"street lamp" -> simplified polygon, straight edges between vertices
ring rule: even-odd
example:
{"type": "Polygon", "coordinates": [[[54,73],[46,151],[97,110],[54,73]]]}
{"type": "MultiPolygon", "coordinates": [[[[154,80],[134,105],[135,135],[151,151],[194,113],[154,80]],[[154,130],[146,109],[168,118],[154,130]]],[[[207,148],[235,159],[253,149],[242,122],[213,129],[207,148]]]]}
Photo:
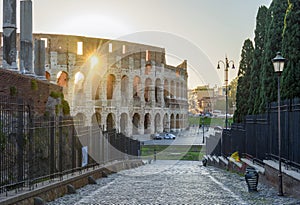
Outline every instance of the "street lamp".
{"type": "Polygon", "coordinates": [[[284,64],[286,59],[282,57],[280,52],[277,52],[277,53],[276,57],[272,59],[272,62],[274,67],[274,71],[278,74],[277,78],[278,84],[278,151],[279,171],[278,176],[279,178],[278,193],[279,196],[283,196],[283,191],[282,187],[283,187],[282,183],[282,179],[281,160],[281,132],[280,113],[280,77],[282,72],[284,68],[284,64]]]}
{"type": "Polygon", "coordinates": [[[202,125],[203,137],[202,142],[204,145],[205,140],[204,142],[204,131],[205,133],[204,128],[204,118],[205,118],[204,113],[202,117],[200,113],[199,118],[200,116],[199,121],[199,131],[202,125]]]}
{"type": "Polygon", "coordinates": [[[228,127],[228,115],[227,117],[228,111],[228,72],[229,64],[232,63],[232,69],[235,69],[234,62],[235,61],[231,60],[229,61],[227,57],[225,57],[225,62],[221,60],[218,61],[217,69],[220,69],[220,64],[221,62],[224,66],[225,76],[224,75],[225,79],[225,89],[226,105],[225,117],[225,121],[226,131],[228,127]]]}

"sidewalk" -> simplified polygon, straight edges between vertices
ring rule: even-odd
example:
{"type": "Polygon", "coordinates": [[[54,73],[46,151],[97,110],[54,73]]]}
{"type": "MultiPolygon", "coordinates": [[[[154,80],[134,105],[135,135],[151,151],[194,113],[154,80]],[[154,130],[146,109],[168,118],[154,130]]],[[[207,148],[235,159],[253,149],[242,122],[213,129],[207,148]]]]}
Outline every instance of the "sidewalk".
{"type": "MultiPolygon", "coordinates": [[[[13,190],[4,192],[5,193],[0,193],[0,204],[2,205],[15,204],[25,200],[29,200],[35,197],[42,195],[57,195],[61,196],[65,193],[60,193],[61,189],[67,190],[63,188],[68,184],[76,184],[75,188],[81,187],[80,185],[85,186],[83,184],[88,181],[84,178],[97,174],[99,176],[103,177],[103,171],[110,173],[117,172],[123,169],[132,168],[135,161],[137,162],[140,161],[140,165],[142,162],[141,160],[134,160],[118,161],[116,160],[102,165],[98,165],[94,167],[88,168],[81,171],[77,171],[73,173],[68,174],[50,180],[46,180],[42,182],[38,183],[33,186],[29,187],[27,186],[23,188],[13,190]],[[83,180],[84,182],[80,182],[79,180],[83,180]]],[[[52,198],[51,199],[56,197],[48,196],[52,198]]]]}

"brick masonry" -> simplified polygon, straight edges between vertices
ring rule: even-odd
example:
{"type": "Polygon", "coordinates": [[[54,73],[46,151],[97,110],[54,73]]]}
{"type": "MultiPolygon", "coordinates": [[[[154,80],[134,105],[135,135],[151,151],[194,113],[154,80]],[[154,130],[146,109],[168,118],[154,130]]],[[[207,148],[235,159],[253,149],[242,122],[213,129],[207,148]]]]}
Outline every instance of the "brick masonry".
{"type": "Polygon", "coordinates": [[[0,96],[14,96],[19,97],[24,99],[25,103],[29,105],[32,105],[36,115],[42,115],[45,113],[46,105],[49,96],[52,91],[57,92],[62,92],[62,87],[50,83],[46,81],[39,80],[34,77],[20,74],[17,72],[12,71],[3,69],[0,69],[0,96]],[[13,88],[16,92],[14,93],[10,92],[13,88]]]}

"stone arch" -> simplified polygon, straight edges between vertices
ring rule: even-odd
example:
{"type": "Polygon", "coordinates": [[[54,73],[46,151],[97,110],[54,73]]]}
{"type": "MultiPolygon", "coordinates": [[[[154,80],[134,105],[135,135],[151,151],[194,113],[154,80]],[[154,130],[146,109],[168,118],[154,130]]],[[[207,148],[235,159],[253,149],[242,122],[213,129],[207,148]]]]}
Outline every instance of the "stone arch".
{"type": "Polygon", "coordinates": [[[170,94],[169,96],[169,83],[167,79],[164,81],[164,99],[165,99],[169,98],[170,94]]]}
{"type": "Polygon", "coordinates": [[[140,107],[141,105],[141,80],[139,76],[135,76],[133,80],[133,106],[136,107],[140,107]]]}
{"type": "Polygon", "coordinates": [[[152,66],[150,61],[147,61],[145,65],[145,75],[150,75],[151,73],[152,66]]]}
{"type": "Polygon", "coordinates": [[[127,102],[128,104],[129,96],[129,79],[127,75],[123,75],[121,79],[121,96],[122,106],[124,106],[128,105],[127,102]]]}
{"type": "Polygon", "coordinates": [[[58,85],[62,87],[67,87],[68,85],[68,81],[69,77],[67,72],[63,71],[59,71],[57,75],[57,85],[58,85]]]}
{"type": "Polygon", "coordinates": [[[157,133],[161,131],[161,117],[159,113],[158,112],[155,116],[154,125],[154,132],[157,133]]]}
{"type": "Polygon", "coordinates": [[[150,113],[146,113],[144,117],[144,134],[150,134],[151,132],[151,117],[150,113]]]}
{"type": "Polygon", "coordinates": [[[135,113],[132,118],[132,134],[134,134],[132,135],[139,134],[140,122],[140,115],[137,113],[135,113]]]}
{"type": "Polygon", "coordinates": [[[161,81],[158,77],[155,81],[155,101],[156,103],[160,103],[162,102],[161,95],[161,81]]]}
{"type": "Polygon", "coordinates": [[[163,131],[165,132],[169,132],[170,130],[170,121],[169,116],[166,112],[163,119],[163,131]]]}
{"type": "Polygon", "coordinates": [[[79,72],[76,73],[74,78],[75,92],[82,93],[83,93],[84,89],[83,85],[84,83],[85,77],[83,73],[79,71],[79,72]]]}
{"type": "Polygon", "coordinates": [[[181,122],[179,114],[177,114],[176,117],[176,129],[180,129],[180,120],[181,122]]]}
{"type": "Polygon", "coordinates": [[[176,98],[180,98],[180,84],[178,81],[176,84],[176,98]]]}
{"type": "Polygon", "coordinates": [[[107,100],[112,100],[113,98],[114,93],[114,89],[116,85],[116,79],[115,75],[111,74],[110,73],[107,77],[107,84],[106,82],[107,87],[106,85],[107,92],[106,94],[107,100]]]}
{"type": "Polygon", "coordinates": [[[115,129],[116,124],[115,123],[115,115],[113,113],[109,113],[107,116],[106,121],[106,130],[110,130],[115,129]]]}
{"type": "Polygon", "coordinates": [[[86,126],[87,120],[86,116],[82,113],[77,113],[74,117],[75,124],[80,127],[86,126]]]}
{"type": "Polygon", "coordinates": [[[92,79],[92,99],[95,100],[99,100],[100,98],[101,88],[101,84],[99,76],[94,76],[92,79]]]}
{"type": "Polygon", "coordinates": [[[151,100],[151,92],[152,80],[149,78],[148,77],[145,81],[144,96],[145,102],[150,102],[151,100]]]}
{"type": "Polygon", "coordinates": [[[175,117],[173,113],[172,112],[170,119],[170,129],[173,130],[175,129],[175,124],[176,126],[175,121],[175,117]]]}
{"type": "Polygon", "coordinates": [[[101,126],[101,114],[97,112],[95,112],[92,116],[91,122],[93,126],[98,125],[100,128],[101,126]]]}
{"type": "Polygon", "coordinates": [[[173,80],[171,82],[170,88],[171,86],[170,93],[170,98],[174,98],[175,93],[176,95],[175,90],[175,84],[173,80]]]}
{"type": "Polygon", "coordinates": [[[121,114],[120,123],[120,132],[127,136],[128,132],[127,130],[128,126],[128,117],[127,113],[123,113],[121,114]]]}

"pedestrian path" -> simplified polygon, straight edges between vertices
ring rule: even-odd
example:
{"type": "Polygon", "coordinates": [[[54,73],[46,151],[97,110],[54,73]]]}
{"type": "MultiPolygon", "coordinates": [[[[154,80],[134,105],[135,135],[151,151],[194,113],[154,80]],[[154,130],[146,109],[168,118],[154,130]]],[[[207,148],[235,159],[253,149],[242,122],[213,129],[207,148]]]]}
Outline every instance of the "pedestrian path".
{"type": "Polygon", "coordinates": [[[48,204],[50,205],[66,205],[73,204],[77,205],[100,204],[198,204],[240,204],[300,204],[300,200],[289,197],[281,197],[277,196],[277,190],[263,184],[258,184],[258,192],[249,193],[244,177],[239,175],[212,167],[203,167],[199,161],[162,161],[158,160],[144,166],[129,170],[124,171],[111,175],[107,178],[103,179],[99,179],[97,185],[89,185],[78,191],[78,193],[73,195],[68,195],[48,204]]]}

